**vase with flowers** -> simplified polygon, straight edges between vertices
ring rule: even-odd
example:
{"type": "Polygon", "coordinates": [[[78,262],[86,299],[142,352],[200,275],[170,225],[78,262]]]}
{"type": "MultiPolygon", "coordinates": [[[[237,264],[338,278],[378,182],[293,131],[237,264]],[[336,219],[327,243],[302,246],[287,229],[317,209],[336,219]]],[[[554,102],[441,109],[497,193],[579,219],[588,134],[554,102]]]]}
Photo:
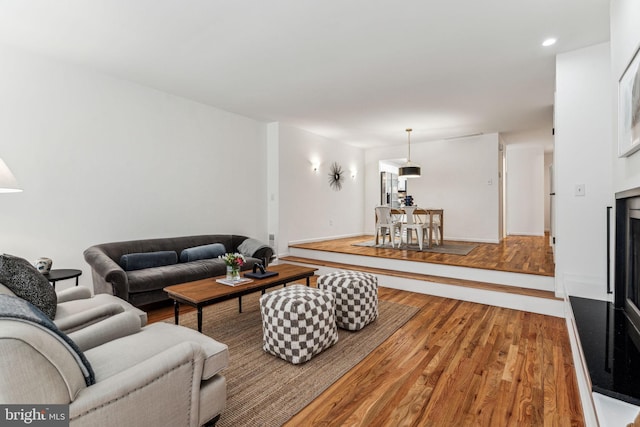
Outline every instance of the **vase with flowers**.
{"type": "Polygon", "coordinates": [[[234,281],[240,280],[240,270],[242,266],[246,261],[243,255],[239,253],[227,253],[218,257],[226,263],[226,279],[234,281]]]}

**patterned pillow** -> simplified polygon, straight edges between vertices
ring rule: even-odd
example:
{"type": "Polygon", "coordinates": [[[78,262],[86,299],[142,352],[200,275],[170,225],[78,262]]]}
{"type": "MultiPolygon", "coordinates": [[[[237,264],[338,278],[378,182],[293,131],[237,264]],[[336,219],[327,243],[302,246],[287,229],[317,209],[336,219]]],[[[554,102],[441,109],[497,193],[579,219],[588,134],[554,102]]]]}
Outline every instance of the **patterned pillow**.
{"type": "Polygon", "coordinates": [[[17,296],[29,302],[38,308],[50,318],[54,319],[57,307],[57,296],[54,289],[43,275],[25,259],[6,254],[0,255],[0,281],[17,296]]]}

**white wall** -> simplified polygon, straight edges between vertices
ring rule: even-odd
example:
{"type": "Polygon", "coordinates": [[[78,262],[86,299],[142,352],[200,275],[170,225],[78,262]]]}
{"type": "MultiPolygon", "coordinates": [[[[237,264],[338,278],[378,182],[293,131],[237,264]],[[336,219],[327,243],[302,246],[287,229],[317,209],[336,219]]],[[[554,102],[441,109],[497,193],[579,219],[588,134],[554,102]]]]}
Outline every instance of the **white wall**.
{"type": "Polygon", "coordinates": [[[549,184],[547,164],[553,161],[553,128],[539,128],[515,132],[508,132],[500,134],[505,144],[505,151],[507,155],[507,166],[510,162],[508,152],[521,149],[525,151],[513,152],[515,157],[511,161],[511,165],[507,171],[506,186],[515,197],[511,198],[507,197],[507,229],[511,221],[511,231],[507,230],[508,234],[540,235],[549,229],[550,218],[549,199],[549,184]],[[544,157],[544,165],[541,173],[540,169],[540,154],[542,150],[544,157]],[[540,196],[540,184],[542,188],[542,196],[540,196]],[[539,221],[544,221],[541,229],[539,221]],[[530,196],[524,193],[525,190],[529,192],[530,196]]]}
{"type": "MultiPolygon", "coordinates": [[[[640,46],[640,24],[640,2],[632,0],[612,0],[611,5],[611,46],[612,72],[610,83],[612,93],[617,94],[617,84],[627,66],[640,46]]],[[[616,192],[633,188],[640,187],[640,152],[636,152],[632,156],[624,158],[617,158],[617,111],[615,106],[612,110],[612,121],[614,125],[612,130],[613,140],[611,155],[614,163],[614,187],[616,192]]]]}
{"type": "Polygon", "coordinates": [[[554,157],[556,204],[556,292],[596,299],[606,300],[606,207],[613,205],[612,165],[610,160],[612,140],[612,99],[609,43],[605,43],[559,55],[556,64],[556,132],[554,157]],[[575,196],[576,184],[585,184],[585,196],[575,196]]]}
{"type": "Polygon", "coordinates": [[[506,145],[506,162],[507,168],[506,175],[507,235],[521,235],[544,236],[544,152],[542,146],[533,144],[506,145]]]}
{"type": "Polygon", "coordinates": [[[364,150],[351,146],[296,128],[280,124],[278,133],[279,169],[279,212],[278,229],[276,237],[278,254],[287,254],[289,243],[359,235],[363,233],[364,191],[364,150]],[[333,162],[337,162],[342,168],[345,174],[342,190],[336,191],[329,186],[329,170],[333,162]],[[320,167],[315,173],[312,169],[312,163],[317,163],[320,167]],[[356,174],[354,179],[350,176],[353,170],[356,174]]]}
{"type": "MultiPolygon", "coordinates": [[[[25,192],[0,196],[0,251],[17,255],[32,261],[41,256],[53,258],[55,268],[82,268],[81,284],[91,286],[90,270],[83,259],[83,250],[93,244],[118,240],[213,233],[237,233],[267,239],[266,135],[265,124],[165,93],[93,72],[0,46],[0,155],[13,171],[25,192]]],[[[58,283],[62,288],[71,285],[70,281],[58,283]]]]}
{"type": "MultiPolygon", "coordinates": [[[[422,177],[408,179],[408,194],[413,196],[416,206],[444,208],[444,235],[446,239],[455,240],[485,242],[499,242],[500,214],[499,192],[500,188],[499,175],[498,134],[485,135],[454,140],[412,143],[411,150],[412,162],[419,164],[422,169],[422,177]]],[[[370,214],[365,216],[365,229],[370,233],[374,234],[374,209],[379,203],[379,160],[406,158],[407,150],[406,144],[367,150],[365,154],[366,169],[365,198],[365,212],[370,214]]]]}

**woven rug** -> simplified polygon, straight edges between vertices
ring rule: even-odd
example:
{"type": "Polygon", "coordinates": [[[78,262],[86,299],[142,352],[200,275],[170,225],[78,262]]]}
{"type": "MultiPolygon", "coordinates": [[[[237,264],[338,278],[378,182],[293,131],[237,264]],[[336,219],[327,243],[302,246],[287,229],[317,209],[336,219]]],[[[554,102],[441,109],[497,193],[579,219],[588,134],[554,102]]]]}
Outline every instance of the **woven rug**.
{"type": "MultiPolygon", "coordinates": [[[[238,313],[237,299],[206,307],[203,311],[203,333],[229,346],[230,365],[224,372],[227,382],[227,407],[216,426],[280,426],[312,401],[332,384],[356,365],[418,312],[417,308],[385,301],[379,301],[379,318],[358,332],[339,331],[339,342],[302,365],[293,365],[262,351],[262,327],[258,302],[260,292],[243,297],[243,313],[238,313]]],[[[195,329],[197,323],[195,311],[180,316],[180,324],[195,329]]]]}
{"type": "MultiPolygon", "coordinates": [[[[406,250],[419,251],[433,253],[438,253],[460,255],[467,255],[478,246],[474,244],[450,243],[445,243],[441,245],[434,245],[430,248],[423,246],[422,251],[417,244],[410,244],[408,245],[403,243],[399,249],[402,250],[406,250]]],[[[384,245],[381,243],[377,245],[375,244],[375,240],[360,242],[351,244],[357,246],[381,248],[390,249],[398,249],[397,245],[393,248],[388,240],[384,245]]]]}

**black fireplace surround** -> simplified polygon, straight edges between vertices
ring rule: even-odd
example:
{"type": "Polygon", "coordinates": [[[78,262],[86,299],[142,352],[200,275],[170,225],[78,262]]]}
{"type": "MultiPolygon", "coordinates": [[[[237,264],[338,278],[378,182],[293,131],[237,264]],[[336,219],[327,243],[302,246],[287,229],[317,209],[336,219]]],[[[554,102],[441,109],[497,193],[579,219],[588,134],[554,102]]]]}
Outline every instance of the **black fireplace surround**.
{"type": "Polygon", "coordinates": [[[616,194],[616,237],[615,268],[615,284],[614,307],[623,311],[629,322],[629,336],[640,348],[640,209],[640,188],[616,194]]]}
{"type": "Polygon", "coordinates": [[[577,297],[570,297],[580,341],[591,380],[593,391],[640,406],[640,239],[640,188],[616,193],[615,242],[615,264],[614,303],[577,297]]]}

